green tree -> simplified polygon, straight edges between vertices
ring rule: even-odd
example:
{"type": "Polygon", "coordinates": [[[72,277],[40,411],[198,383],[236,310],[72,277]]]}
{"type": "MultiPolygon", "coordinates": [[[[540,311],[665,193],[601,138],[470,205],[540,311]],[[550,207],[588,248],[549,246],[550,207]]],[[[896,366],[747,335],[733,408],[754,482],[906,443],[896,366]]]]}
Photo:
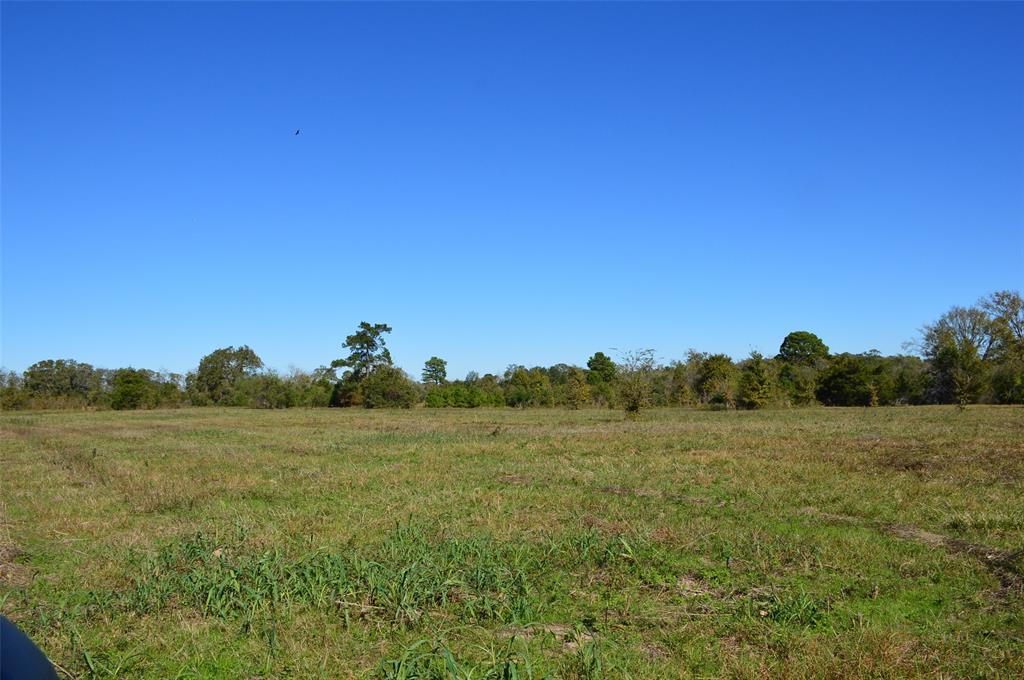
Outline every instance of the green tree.
{"type": "Polygon", "coordinates": [[[962,409],[968,404],[977,400],[982,390],[985,377],[985,366],[976,346],[970,343],[959,343],[949,332],[940,337],[932,357],[933,364],[938,373],[948,382],[948,387],[955,403],[962,409]]]}
{"type": "Polygon", "coordinates": [[[17,372],[4,369],[0,369],[0,410],[13,410],[27,408],[30,403],[29,394],[23,387],[23,378],[17,372]]]}
{"type": "Polygon", "coordinates": [[[364,378],[360,386],[362,401],[362,405],[366,408],[410,408],[416,403],[418,396],[416,386],[402,370],[389,365],[378,365],[364,378]]]}
{"type": "Polygon", "coordinates": [[[545,369],[538,367],[527,369],[523,366],[513,365],[507,368],[502,385],[507,405],[519,407],[532,406],[549,406],[552,402],[552,390],[549,377],[545,369]]]}
{"type": "Polygon", "coordinates": [[[592,385],[600,383],[611,384],[615,379],[618,370],[614,361],[602,352],[596,352],[587,362],[587,366],[589,370],[588,380],[592,385]]]}
{"type": "Polygon", "coordinates": [[[788,363],[783,362],[779,367],[778,380],[781,389],[792,405],[808,405],[815,402],[819,370],[812,366],[788,363]]]}
{"type": "Polygon", "coordinates": [[[447,362],[435,356],[433,356],[425,362],[422,374],[422,380],[424,384],[431,385],[444,385],[447,381],[446,367],[447,362]]]}
{"type": "Polygon", "coordinates": [[[1000,352],[998,326],[982,307],[967,308],[955,306],[933,323],[922,328],[921,351],[932,367],[932,400],[944,403],[963,403],[976,400],[986,388],[986,375],[989,362],[996,359],[1000,352]]]}
{"type": "Polygon", "coordinates": [[[885,359],[875,351],[857,355],[845,353],[835,356],[829,365],[820,375],[816,394],[819,401],[828,406],[875,406],[892,402],[895,393],[894,380],[885,359]]]}
{"type": "Polygon", "coordinates": [[[347,368],[345,375],[350,380],[356,383],[360,382],[371,372],[376,368],[382,366],[392,366],[392,360],[390,352],[386,347],[384,334],[392,332],[392,328],[386,324],[370,324],[364,321],[360,323],[357,331],[347,337],[342,347],[349,351],[349,356],[337,359],[330,364],[332,368],[347,368]]]}
{"type": "Polygon", "coordinates": [[[330,398],[337,379],[334,369],[322,366],[309,373],[293,368],[287,380],[292,392],[295,406],[314,407],[322,407],[330,405],[330,398]]]}
{"type": "Polygon", "coordinates": [[[583,406],[590,402],[590,386],[587,380],[587,376],[586,372],[579,368],[574,367],[571,372],[567,375],[564,385],[565,402],[571,409],[578,409],[583,406]]]}
{"type": "Polygon", "coordinates": [[[298,387],[296,381],[284,378],[271,370],[244,378],[239,384],[233,401],[233,405],[264,409],[272,409],[287,408],[297,405],[298,387]]]}
{"type": "Polygon", "coordinates": [[[735,401],[735,390],[733,385],[736,369],[732,359],[727,355],[721,354],[693,356],[699,363],[697,370],[695,390],[702,403],[724,406],[733,406],[735,401]]]}
{"type": "Polygon", "coordinates": [[[781,344],[777,358],[781,361],[792,365],[817,366],[829,357],[829,349],[817,335],[806,331],[796,331],[788,334],[781,344]]]}
{"type": "Polygon", "coordinates": [[[979,302],[979,307],[989,315],[991,325],[990,329],[993,337],[995,348],[1000,359],[1005,358],[1024,359],[1024,299],[1019,292],[1006,290],[996,292],[979,302]]]}
{"type": "Polygon", "coordinates": [[[643,349],[625,352],[621,355],[616,378],[619,403],[629,416],[637,416],[641,410],[650,406],[652,398],[652,380],[655,367],[654,349],[643,349]]]}
{"type": "Polygon", "coordinates": [[[1019,292],[1006,290],[996,292],[980,302],[981,308],[989,314],[992,322],[992,329],[995,340],[994,364],[989,373],[989,377],[993,400],[1003,404],[1024,403],[1024,300],[1019,292]]]}
{"type": "Polygon", "coordinates": [[[105,372],[88,364],[69,359],[43,360],[30,366],[23,374],[24,390],[36,400],[55,405],[94,405],[100,402],[103,397],[103,384],[105,372]]]}
{"type": "Polygon", "coordinates": [[[114,371],[110,399],[110,407],[117,410],[156,408],[160,398],[160,384],[153,379],[153,375],[150,371],[131,368],[123,368],[114,371]]]}
{"type": "Polygon", "coordinates": [[[232,346],[218,349],[202,358],[196,371],[186,378],[187,391],[192,402],[201,405],[206,403],[219,404],[232,404],[235,398],[235,393],[240,383],[245,377],[255,375],[258,370],[263,367],[263,362],[253,350],[246,345],[236,348],[232,346]]]}
{"type": "Polygon", "coordinates": [[[688,365],[683,362],[675,361],[670,365],[669,379],[666,397],[667,404],[672,405],[685,405],[692,404],[694,400],[694,395],[691,386],[691,380],[690,371],[688,365]]]}
{"type": "Polygon", "coordinates": [[[775,395],[777,382],[773,365],[758,352],[752,352],[750,358],[742,364],[739,380],[738,393],[739,404],[746,408],[755,409],[764,408],[772,401],[775,395]]]}
{"type": "Polygon", "coordinates": [[[364,405],[362,390],[362,382],[377,368],[392,367],[392,359],[383,335],[391,332],[392,328],[386,324],[371,324],[365,321],[360,323],[356,332],[346,337],[343,347],[349,351],[348,356],[334,360],[331,364],[332,369],[347,368],[335,386],[330,401],[330,406],[355,406],[364,405]]]}

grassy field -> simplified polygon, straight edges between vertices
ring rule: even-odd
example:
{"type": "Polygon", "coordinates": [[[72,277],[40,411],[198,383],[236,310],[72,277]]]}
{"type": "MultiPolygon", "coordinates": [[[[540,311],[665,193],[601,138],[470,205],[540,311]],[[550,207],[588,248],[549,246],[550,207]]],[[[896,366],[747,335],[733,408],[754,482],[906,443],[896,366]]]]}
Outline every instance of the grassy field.
{"type": "Polygon", "coordinates": [[[264,411],[213,409],[137,412],[1,414],[0,599],[3,609],[72,677],[379,678],[816,677],[1024,677],[1024,408],[978,406],[961,413],[950,407],[729,412],[653,411],[632,422],[617,412],[544,410],[407,411],[321,410],[264,411]]]}

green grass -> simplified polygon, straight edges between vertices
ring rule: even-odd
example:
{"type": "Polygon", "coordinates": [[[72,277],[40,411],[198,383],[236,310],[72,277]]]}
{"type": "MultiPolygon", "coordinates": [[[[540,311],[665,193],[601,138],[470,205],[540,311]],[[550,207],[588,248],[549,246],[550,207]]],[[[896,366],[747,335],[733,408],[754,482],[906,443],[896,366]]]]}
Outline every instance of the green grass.
{"type": "Polygon", "coordinates": [[[290,410],[281,412],[215,409],[119,413],[34,412],[0,414],[3,516],[0,531],[0,606],[72,677],[259,678],[516,678],[681,677],[793,678],[1024,677],[1024,409],[1009,407],[925,407],[747,412],[652,411],[633,421],[611,411],[509,410],[441,411],[290,410]]]}

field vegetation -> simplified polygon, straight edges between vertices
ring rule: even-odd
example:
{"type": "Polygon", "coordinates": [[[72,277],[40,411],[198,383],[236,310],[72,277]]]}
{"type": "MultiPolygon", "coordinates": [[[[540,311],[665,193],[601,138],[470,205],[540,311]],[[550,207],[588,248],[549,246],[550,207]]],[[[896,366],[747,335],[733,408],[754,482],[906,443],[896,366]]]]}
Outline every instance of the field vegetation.
{"type": "Polygon", "coordinates": [[[690,350],[684,359],[661,361],[652,349],[624,350],[614,360],[602,351],[595,352],[583,367],[562,363],[547,367],[510,364],[501,375],[471,372],[463,379],[449,381],[446,361],[434,355],[425,361],[419,382],[394,365],[386,337],[393,330],[388,324],[363,322],[341,345],[345,355],[309,373],[297,370],[286,376],[268,369],[250,346],[218,348],[201,359],[196,369],[184,375],[133,368],[103,369],[70,359],[47,359],[31,365],[22,373],[0,370],[0,405],[6,410],[42,408],[135,409],[205,405],[274,408],[322,406],[379,408],[412,406],[473,408],[487,406],[580,408],[589,405],[615,407],[634,414],[650,406],[691,406],[720,409],[754,409],[813,405],[856,406],[923,404],[1024,404],[1024,300],[1018,292],[999,290],[970,307],[954,307],[936,321],[923,327],[917,340],[908,344],[909,355],[882,356],[878,351],[833,354],[820,337],[806,330],[787,334],[773,358],[755,352],[738,362],[728,355],[690,350]]]}
{"type": "Polygon", "coordinates": [[[907,678],[1024,677],[1024,563],[1024,411],[1014,406],[927,407],[742,410],[649,409],[633,415],[606,409],[255,409],[197,408],[127,411],[23,411],[0,414],[3,516],[0,531],[0,607],[31,635],[68,677],[79,678],[675,678],[907,678]]]}

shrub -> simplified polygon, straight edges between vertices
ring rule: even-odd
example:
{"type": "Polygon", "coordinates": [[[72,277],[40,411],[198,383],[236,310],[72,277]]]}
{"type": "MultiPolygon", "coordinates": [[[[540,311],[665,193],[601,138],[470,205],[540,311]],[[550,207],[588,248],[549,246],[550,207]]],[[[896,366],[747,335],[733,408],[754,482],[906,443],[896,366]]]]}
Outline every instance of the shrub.
{"type": "Polygon", "coordinates": [[[624,353],[620,360],[617,381],[619,403],[628,415],[637,415],[642,409],[650,406],[652,399],[652,376],[654,369],[654,350],[646,349],[624,353]]]}
{"type": "Polygon", "coordinates": [[[112,409],[121,410],[148,408],[154,408],[159,400],[159,386],[151,377],[148,371],[129,368],[115,370],[112,382],[112,389],[110,397],[110,404],[112,409]]]}
{"type": "Polygon", "coordinates": [[[738,400],[743,407],[753,409],[765,408],[775,397],[777,383],[774,369],[770,362],[764,359],[760,353],[753,352],[748,360],[743,363],[739,379],[738,400]]]}
{"type": "Polygon", "coordinates": [[[418,395],[416,386],[406,375],[402,370],[391,366],[378,366],[369,373],[362,381],[360,388],[363,406],[367,408],[382,408],[393,407],[410,408],[416,403],[418,395]]]}

